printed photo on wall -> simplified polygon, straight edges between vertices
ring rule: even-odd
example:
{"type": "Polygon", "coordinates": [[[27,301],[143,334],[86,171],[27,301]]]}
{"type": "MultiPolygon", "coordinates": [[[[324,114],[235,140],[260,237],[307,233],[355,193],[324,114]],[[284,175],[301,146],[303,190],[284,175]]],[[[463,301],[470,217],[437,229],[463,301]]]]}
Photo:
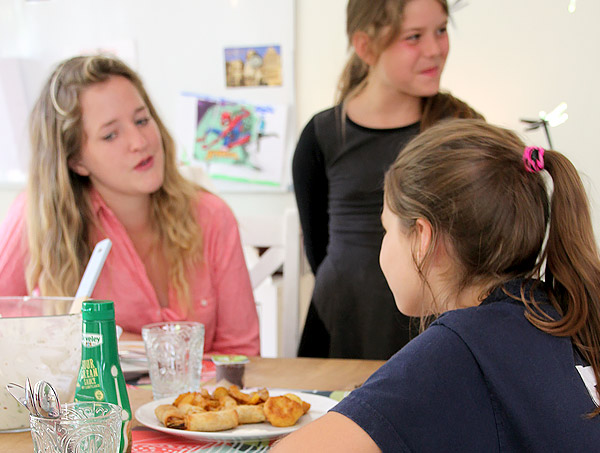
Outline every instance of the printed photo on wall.
{"type": "Polygon", "coordinates": [[[225,48],[226,82],[226,87],[269,86],[282,86],[282,78],[281,50],[279,45],[272,46],[231,48],[225,48]]]}
{"type": "Polygon", "coordinates": [[[285,154],[285,139],[287,119],[287,108],[283,105],[261,105],[187,94],[181,96],[181,113],[180,118],[184,119],[179,126],[181,140],[184,145],[181,160],[189,165],[202,167],[212,179],[217,179],[275,186],[282,186],[285,154]],[[193,123],[189,120],[190,116],[194,119],[193,123]]]}

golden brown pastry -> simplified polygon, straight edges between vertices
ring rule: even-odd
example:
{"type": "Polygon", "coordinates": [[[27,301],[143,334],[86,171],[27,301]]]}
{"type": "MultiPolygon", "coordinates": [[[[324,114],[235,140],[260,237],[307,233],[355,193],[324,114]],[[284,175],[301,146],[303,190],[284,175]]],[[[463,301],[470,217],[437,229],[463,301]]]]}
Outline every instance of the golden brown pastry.
{"type": "Polygon", "coordinates": [[[257,405],[239,405],[235,407],[239,420],[239,424],[245,424],[260,423],[265,421],[266,419],[263,408],[264,404],[259,404],[257,405]]]}
{"type": "Polygon", "coordinates": [[[301,398],[294,394],[288,393],[283,396],[285,396],[301,404],[304,414],[306,414],[310,408],[311,407],[310,403],[304,402],[306,401],[301,400],[301,398]]]}
{"type": "Polygon", "coordinates": [[[235,399],[227,395],[226,396],[222,396],[218,398],[219,404],[219,410],[224,409],[230,409],[234,408],[238,405],[235,399]]]}
{"type": "Polygon", "coordinates": [[[187,414],[191,412],[205,412],[205,409],[200,406],[198,406],[190,404],[181,404],[178,408],[183,415],[187,414]]]}
{"type": "Polygon", "coordinates": [[[193,400],[194,400],[195,394],[194,392],[188,392],[186,393],[180,394],[173,403],[174,406],[178,407],[182,404],[192,404],[193,400]]]}
{"type": "Polygon", "coordinates": [[[165,427],[170,428],[181,429],[185,429],[185,416],[176,406],[172,405],[161,405],[155,408],[155,413],[156,417],[162,422],[165,427]]]}
{"type": "Polygon", "coordinates": [[[235,385],[231,385],[228,390],[230,396],[234,398],[237,402],[241,404],[252,405],[257,404],[261,402],[261,398],[258,392],[253,392],[249,394],[244,393],[240,391],[239,387],[235,385]]]}
{"type": "Polygon", "coordinates": [[[280,427],[284,427],[293,426],[304,413],[304,411],[301,404],[296,401],[285,396],[279,396],[275,397],[271,397],[264,403],[264,412],[267,419],[273,426],[280,427]]]}
{"type": "Polygon", "coordinates": [[[202,431],[211,432],[227,430],[238,426],[238,415],[235,409],[225,409],[225,410],[205,412],[195,412],[189,413],[185,416],[186,426],[189,431],[202,431]]]}
{"type": "Polygon", "coordinates": [[[268,391],[266,388],[262,388],[258,390],[257,393],[258,394],[260,399],[262,402],[266,402],[266,401],[269,397],[270,396],[268,391]]]}

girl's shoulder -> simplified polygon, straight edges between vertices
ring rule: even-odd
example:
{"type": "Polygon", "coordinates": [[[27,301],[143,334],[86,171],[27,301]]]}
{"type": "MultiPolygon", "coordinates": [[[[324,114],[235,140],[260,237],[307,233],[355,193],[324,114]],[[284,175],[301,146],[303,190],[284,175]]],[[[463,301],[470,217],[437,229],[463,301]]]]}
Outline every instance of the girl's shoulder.
{"type": "Polygon", "coordinates": [[[312,124],[317,132],[326,130],[333,131],[340,120],[341,110],[340,106],[336,106],[328,108],[317,113],[313,116],[309,122],[309,124],[312,124]]]}
{"type": "Polygon", "coordinates": [[[325,109],[318,112],[313,116],[313,120],[318,119],[316,118],[323,119],[334,119],[336,115],[339,115],[341,111],[341,105],[338,104],[338,105],[331,107],[325,109]]]}

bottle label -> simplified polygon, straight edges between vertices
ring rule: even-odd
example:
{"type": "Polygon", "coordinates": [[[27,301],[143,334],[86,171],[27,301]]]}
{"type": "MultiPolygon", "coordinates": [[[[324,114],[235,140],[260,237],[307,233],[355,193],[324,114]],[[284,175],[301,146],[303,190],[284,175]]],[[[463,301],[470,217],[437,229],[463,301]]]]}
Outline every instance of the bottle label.
{"type": "Polygon", "coordinates": [[[81,389],[84,390],[96,388],[100,388],[98,369],[92,358],[82,360],[78,381],[81,389]]]}
{"type": "Polygon", "coordinates": [[[85,348],[91,348],[99,346],[103,344],[103,337],[101,334],[89,333],[83,333],[82,336],[82,346],[85,348]]]}

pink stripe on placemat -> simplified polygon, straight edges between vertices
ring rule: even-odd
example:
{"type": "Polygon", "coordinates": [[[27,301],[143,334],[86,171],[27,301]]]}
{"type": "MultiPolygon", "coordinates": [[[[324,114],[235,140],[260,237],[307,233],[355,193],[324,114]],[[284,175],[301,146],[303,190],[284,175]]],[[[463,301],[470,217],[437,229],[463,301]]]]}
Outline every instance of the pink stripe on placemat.
{"type": "Polygon", "coordinates": [[[192,453],[196,452],[209,453],[258,452],[267,452],[272,444],[275,440],[244,443],[207,442],[198,440],[193,440],[174,436],[147,428],[143,427],[136,427],[132,432],[132,453],[192,453]]]}
{"type": "Polygon", "coordinates": [[[215,442],[204,442],[175,437],[161,432],[143,428],[136,428],[132,433],[133,440],[132,449],[132,453],[169,453],[173,452],[184,453],[188,453],[204,451],[220,444],[215,442]]]}

